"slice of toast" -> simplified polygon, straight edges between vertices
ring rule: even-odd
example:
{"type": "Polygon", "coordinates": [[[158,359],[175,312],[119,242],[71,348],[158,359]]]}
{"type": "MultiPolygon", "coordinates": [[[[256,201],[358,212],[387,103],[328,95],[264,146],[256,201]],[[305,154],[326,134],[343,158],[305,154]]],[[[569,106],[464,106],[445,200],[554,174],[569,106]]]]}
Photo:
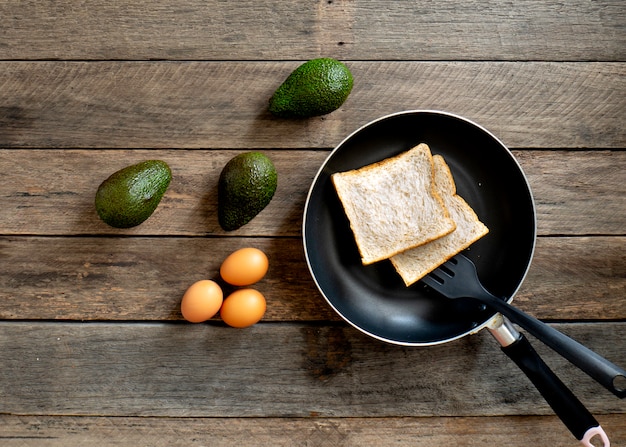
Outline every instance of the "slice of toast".
{"type": "Polygon", "coordinates": [[[407,286],[411,285],[452,257],[463,250],[488,233],[488,229],[479,219],[473,210],[461,197],[456,194],[456,187],[449,167],[441,156],[435,155],[433,159],[435,170],[435,183],[438,194],[442,197],[443,201],[456,225],[456,229],[447,235],[421,246],[396,255],[389,258],[407,286]]]}
{"type": "Polygon", "coordinates": [[[398,155],[359,169],[333,174],[331,178],[350,223],[363,264],[368,265],[437,239],[455,230],[455,224],[436,190],[434,182],[434,164],[430,149],[426,144],[420,144],[410,150],[398,155]]]}

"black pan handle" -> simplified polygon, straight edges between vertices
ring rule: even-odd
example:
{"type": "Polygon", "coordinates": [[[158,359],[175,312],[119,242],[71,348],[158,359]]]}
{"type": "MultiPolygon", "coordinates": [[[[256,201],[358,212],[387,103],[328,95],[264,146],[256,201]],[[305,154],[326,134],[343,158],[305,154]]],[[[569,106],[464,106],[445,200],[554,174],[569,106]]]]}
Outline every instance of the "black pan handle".
{"type": "Polygon", "coordinates": [[[577,398],[543,361],[523,334],[519,334],[519,338],[507,346],[501,348],[504,353],[515,362],[531,381],[549,404],[556,414],[575,437],[585,446],[592,447],[591,439],[599,436],[602,441],[604,447],[609,447],[610,443],[606,434],[594,417],[577,398]]]}
{"type": "Polygon", "coordinates": [[[505,301],[496,297],[485,290],[481,296],[476,298],[507,317],[512,321],[525,329],[530,333],[590,376],[618,397],[626,398],[626,390],[617,386],[616,382],[619,378],[626,379],[626,371],[588,348],[550,326],[516,308],[505,301]]]}

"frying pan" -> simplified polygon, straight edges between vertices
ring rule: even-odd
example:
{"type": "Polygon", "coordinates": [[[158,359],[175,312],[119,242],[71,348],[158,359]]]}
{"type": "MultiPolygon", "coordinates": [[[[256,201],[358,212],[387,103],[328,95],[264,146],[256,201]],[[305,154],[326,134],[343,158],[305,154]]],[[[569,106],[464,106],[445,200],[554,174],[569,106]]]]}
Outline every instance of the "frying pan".
{"type": "Polygon", "coordinates": [[[535,205],[526,177],[513,155],[497,138],[484,128],[460,116],[440,111],[416,110],[391,114],[370,122],[350,135],[333,150],[322,165],[312,183],[305,206],[303,224],[303,239],[306,261],[316,285],[330,306],[347,322],[362,332],[380,341],[407,346],[428,346],[453,341],[487,327],[500,343],[503,350],[528,376],[572,433],[585,445],[591,446],[589,439],[598,435],[607,447],[610,443],[603,430],[582,404],[542,361],[524,336],[499,314],[471,299],[447,300],[419,282],[407,288],[388,260],[363,266],[348,220],[331,181],[331,174],[362,167],[399,154],[422,142],[427,143],[433,153],[442,155],[450,167],[460,196],[464,198],[490,230],[487,235],[472,245],[464,254],[474,262],[483,285],[494,294],[511,302],[527,274],[535,248],[536,228],[535,205]]]}

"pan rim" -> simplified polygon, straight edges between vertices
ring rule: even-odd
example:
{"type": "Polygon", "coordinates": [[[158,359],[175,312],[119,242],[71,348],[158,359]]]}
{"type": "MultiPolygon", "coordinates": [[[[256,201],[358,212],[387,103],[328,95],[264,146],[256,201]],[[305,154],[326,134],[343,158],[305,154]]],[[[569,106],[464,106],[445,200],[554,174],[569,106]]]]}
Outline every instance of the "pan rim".
{"type": "Polygon", "coordinates": [[[367,128],[385,120],[391,119],[398,116],[426,114],[438,115],[459,120],[476,128],[485,134],[500,146],[514,163],[522,177],[528,192],[533,221],[532,240],[529,252],[528,260],[517,285],[506,301],[510,303],[521,287],[529,271],[536,247],[537,231],[537,217],[535,200],[528,179],[519,162],[510,149],[496,136],[490,131],[481,125],[461,115],[445,111],[433,109],[410,109],[384,115],[362,125],[347,136],[332,149],[320,166],[312,181],[307,194],[303,212],[302,235],[305,260],[310,274],[318,290],[335,313],[350,325],[362,333],[379,341],[402,346],[432,346],[451,342],[476,333],[488,326],[499,315],[497,312],[478,325],[464,332],[445,339],[428,341],[406,341],[380,336],[358,325],[340,311],[326,294],[321,286],[315,273],[310,259],[308,245],[306,239],[307,218],[313,192],[327,164],[340,149],[349,141],[367,128]]]}

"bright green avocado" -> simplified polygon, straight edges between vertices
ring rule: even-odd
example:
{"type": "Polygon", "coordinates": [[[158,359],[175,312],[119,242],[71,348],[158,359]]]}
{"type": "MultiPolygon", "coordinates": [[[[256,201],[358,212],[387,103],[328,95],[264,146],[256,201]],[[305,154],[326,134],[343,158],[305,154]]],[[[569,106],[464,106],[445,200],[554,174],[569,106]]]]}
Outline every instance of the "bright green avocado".
{"type": "Polygon", "coordinates": [[[277,173],[274,165],[268,157],[258,152],[248,152],[237,155],[224,166],[220,175],[218,186],[218,218],[220,226],[227,231],[236,230],[250,221],[269,204],[277,188],[277,173]]]}
{"type": "Polygon", "coordinates": [[[168,165],[160,160],[148,160],[137,164],[126,167],[114,173],[101,183],[96,193],[95,204],[98,215],[105,223],[117,228],[128,228],[136,226],[148,219],[156,209],[171,181],[171,171],[168,165]]]}
{"type": "Polygon", "coordinates": [[[353,78],[351,72],[343,63],[331,58],[321,58],[308,61],[296,68],[278,88],[269,101],[269,111],[276,116],[286,118],[303,118],[327,114],[339,108],[347,98],[353,88],[353,78]]]}

